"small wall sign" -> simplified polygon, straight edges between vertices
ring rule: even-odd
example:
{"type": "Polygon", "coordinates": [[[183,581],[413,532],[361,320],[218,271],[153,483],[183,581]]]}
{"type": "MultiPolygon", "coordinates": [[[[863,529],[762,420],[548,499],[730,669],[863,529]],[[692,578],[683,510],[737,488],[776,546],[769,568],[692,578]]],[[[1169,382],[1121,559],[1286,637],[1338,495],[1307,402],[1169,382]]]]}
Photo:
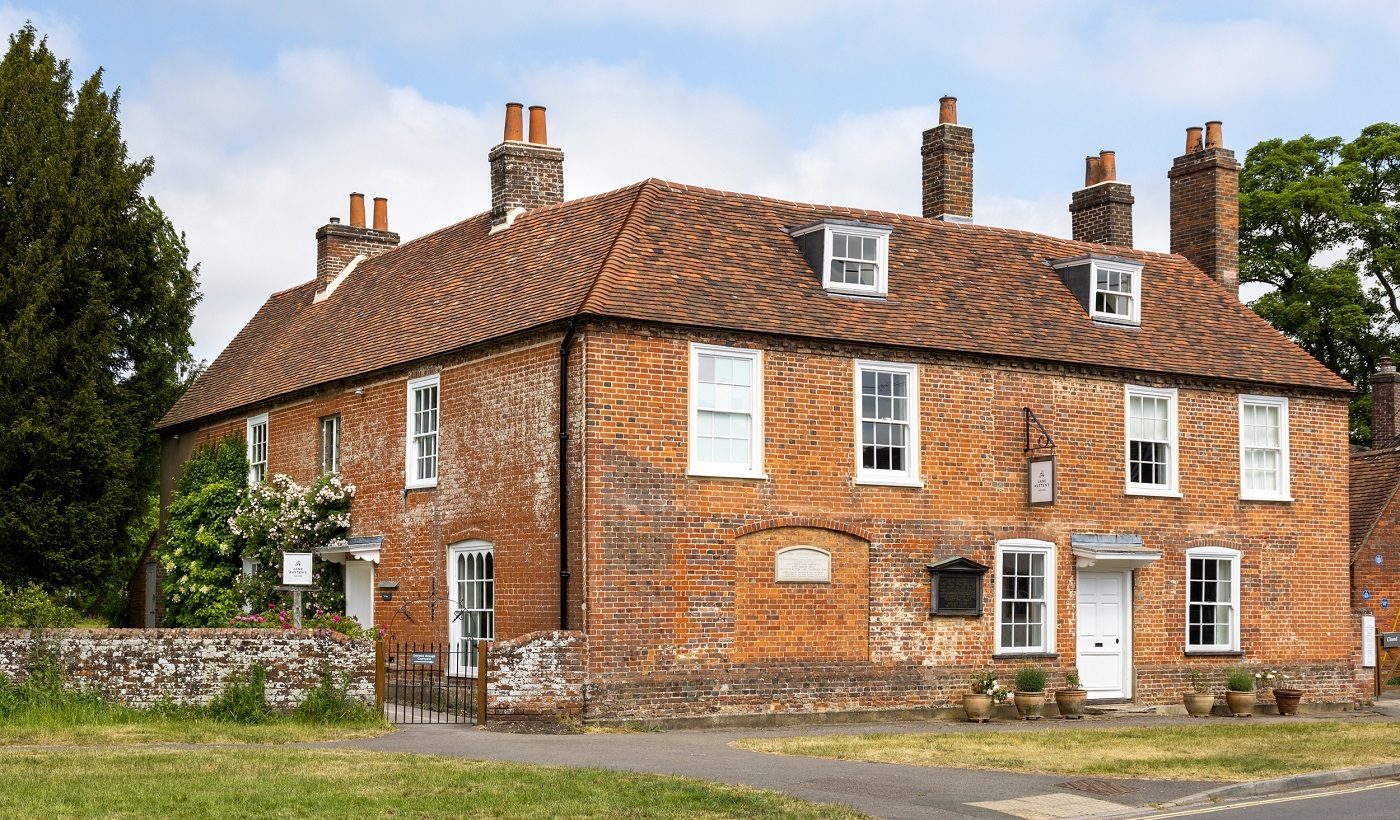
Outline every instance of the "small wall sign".
{"type": "Polygon", "coordinates": [[[831,583],[831,557],[828,551],[812,546],[794,546],[778,550],[775,556],[775,582],[820,583],[831,583]]]}
{"type": "Polygon", "coordinates": [[[964,557],[950,557],[926,566],[931,576],[931,616],[967,616],[978,617],[983,614],[982,581],[989,568],[964,557]]]}
{"type": "Polygon", "coordinates": [[[1371,596],[1370,590],[1363,590],[1362,595],[1363,600],[1370,600],[1371,596]]]}
{"type": "Polygon", "coordinates": [[[1374,558],[1375,564],[1379,565],[1383,564],[1383,555],[1377,554],[1374,558]]]}
{"type": "Polygon", "coordinates": [[[411,663],[414,665],[422,665],[435,666],[437,662],[437,654],[433,652],[413,652],[411,655],[411,663]]]}
{"type": "Polygon", "coordinates": [[[1056,496],[1056,480],[1057,466],[1055,454],[1035,456],[1028,460],[1028,502],[1030,506],[1045,506],[1054,504],[1056,496]]]}
{"type": "Polygon", "coordinates": [[[282,581],[284,585],[309,585],[313,584],[312,567],[312,553],[283,553],[283,564],[282,581]]]}

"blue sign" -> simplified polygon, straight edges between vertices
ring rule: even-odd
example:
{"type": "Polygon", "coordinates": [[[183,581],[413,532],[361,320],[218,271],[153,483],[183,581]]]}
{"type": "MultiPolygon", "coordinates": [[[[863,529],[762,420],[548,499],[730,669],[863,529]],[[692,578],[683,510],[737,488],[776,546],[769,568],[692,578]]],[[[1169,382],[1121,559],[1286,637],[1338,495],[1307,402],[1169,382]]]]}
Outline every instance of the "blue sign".
{"type": "Polygon", "coordinates": [[[1381,602],[1382,609],[1383,608],[1388,608],[1389,603],[1388,598],[1383,598],[1381,602]]]}
{"type": "Polygon", "coordinates": [[[1368,590],[1363,590],[1362,595],[1363,600],[1370,600],[1371,596],[1371,592],[1368,590]]]}
{"type": "Polygon", "coordinates": [[[1379,565],[1383,564],[1383,560],[1384,560],[1382,555],[1377,554],[1374,559],[1376,564],[1379,565]]]}

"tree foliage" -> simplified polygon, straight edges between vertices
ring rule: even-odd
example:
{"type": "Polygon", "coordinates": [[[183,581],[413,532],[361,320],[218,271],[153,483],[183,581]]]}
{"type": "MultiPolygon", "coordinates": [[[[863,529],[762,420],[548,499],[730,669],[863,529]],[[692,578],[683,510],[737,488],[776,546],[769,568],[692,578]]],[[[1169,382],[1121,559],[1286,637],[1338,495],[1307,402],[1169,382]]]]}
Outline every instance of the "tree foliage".
{"type": "Polygon", "coordinates": [[[68,62],[57,58],[29,26],[12,36],[0,67],[0,420],[0,576],[14,584],[34,583],[87,598],[114,582],[120,584],[143,543],[132,543],[157,482],[159,444],[152,427],[179,394],[181,368],[189,365],[191,311],[197,299],[196,280],[183,240],[141,186],[154,167],[151,159],[129,160],[118,120],[118,95],[103,92],[101,70],[74,89],[68,62]]]}
{"type": "Polygon", "coordinates": [[[245,441],[240,437],[231,437],[199,449],[185,466],[167,514],[166,538],[158,555],[167,573],[164,584],[167,606],[165,625],[180,627],[224,627],[233,616],[241,614],[243,602],[235,587],[242,567],[242,539],[230,527],[239,507],[248,476],[245,441]]]}
{"type": "Polygon", "coordinates": [[[1260,282],[1272,288],[1251,305],[1261,316],[1364,392],[1352,405],[1352,438],[1361,444],[1370,440],[1368,375],[1376,370],[1380,357],[1396,349],[1396,328],[1400,326],[1400,138],[1400,126],[1382,123],[1367,127],[1350,143],[1339,137],[1317,138],[1308,135],[1292,140],[1273,139],[1259,143],[1247,153],[1241,179],[1240,218],[1241,282],[1260,282]]]}

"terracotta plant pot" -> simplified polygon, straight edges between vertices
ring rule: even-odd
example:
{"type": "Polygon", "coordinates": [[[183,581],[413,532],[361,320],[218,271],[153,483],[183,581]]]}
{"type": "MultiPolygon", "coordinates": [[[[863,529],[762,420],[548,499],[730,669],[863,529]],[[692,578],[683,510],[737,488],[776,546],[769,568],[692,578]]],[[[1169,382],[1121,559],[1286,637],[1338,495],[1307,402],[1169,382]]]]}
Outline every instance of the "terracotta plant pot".
{"type": "Polygon", "coordinates": [[[1184,704],[1189,716],[1194,717],[1208,717],[1213,709],[1215,700],[1214,695],[1210,693],[1200,693],[1190,692],[1183,695],[1184,704]]]}
{"type": "Polygon", "coordinates": [[[1014,692],[1014,702],[1021,720],[1036,720],[1040,719],[1046,696],[1044,692],[1014,692]]]}
{"type": "Polygon", "coordinates": [[[1272,691],[1280,715],[1287,716],[1297,715],[1298,708],[1303,692],[1297,689],[1276,689],[1272,691]]]}
{"type": "Polygon", "coordinates": [[[984,723],[990,718],[994,705],[991,695],[966,692],[963,696],[963,705],[967,719],[972,722],[984,723]]]}
{"type": "Polygon", "coordinates": [[[1251,717],[1256,700],[1256,694],[1252,691],[1246,692],[1226,691],[1226,697],[1227,705],[1233,717],[1251,717]]]}
{"type": "Polygon", "coordinates": [[[1062,719],[1083,719],[1085,707],[1087,697],[1087,690],[1081,689],[1065,689],[1055,691],[1055,703],[1062,719]]]}

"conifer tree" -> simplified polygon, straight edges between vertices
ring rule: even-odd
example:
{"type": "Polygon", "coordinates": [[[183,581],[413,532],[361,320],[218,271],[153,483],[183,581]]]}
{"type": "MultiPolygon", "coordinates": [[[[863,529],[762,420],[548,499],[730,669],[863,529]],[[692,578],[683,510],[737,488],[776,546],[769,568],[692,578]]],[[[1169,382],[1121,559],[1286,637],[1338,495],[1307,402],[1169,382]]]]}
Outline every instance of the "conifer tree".
{"type": "Polygon", "coordinates": [[[34,582],[53,592],[68,591],[85,604],[103,590],[122,586],[143,543],[133,543],[156,487],[159,442],[152,428],[179,394],[182,372],[190,366],[192,309],[197,300],[196,269],[189,267],[184,239],[140,188],[153,169],[152,159],[129,160],[118,117],[118,93],[105,93],[100,70],[74,90],[68,61],[57,58],[28,25],[9,38],[9,48],[0,64],[0,579],[13,586],[34,582]]]}

